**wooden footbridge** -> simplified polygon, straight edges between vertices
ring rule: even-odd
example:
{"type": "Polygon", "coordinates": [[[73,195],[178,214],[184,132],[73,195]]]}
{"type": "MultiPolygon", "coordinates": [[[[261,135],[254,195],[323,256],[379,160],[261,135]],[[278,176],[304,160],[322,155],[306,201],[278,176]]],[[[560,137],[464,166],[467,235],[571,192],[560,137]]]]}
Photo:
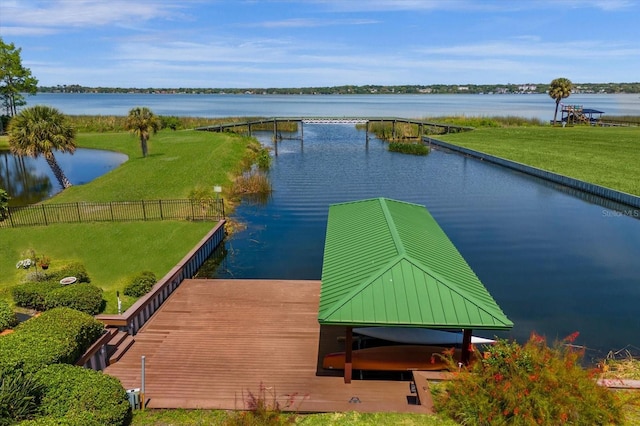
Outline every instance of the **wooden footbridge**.
{"type": "Polygon", "coordinates": [[[416,125],[418,128],[418,138],[425,134],[425,130],[431,133],[446,134],[472,130],[472,128],[412,119],[393,117],[274,117],[247,121],[223,123],[195,128],[201,131],[222,132],[227,131],[245,133],[251,136],[253,130],[265,131],[273,129],[274,140],[279,140],[283,138],[277,126],[282,123],[299,123],[299,136],[292,139],[303,139],[304,131],[304,124],[364,124],[366,132],[367,142],[369,137],[370,123],[391,123],[392,127],[392,139],[396,139],[396,124],[403,124],[416,125]]]}

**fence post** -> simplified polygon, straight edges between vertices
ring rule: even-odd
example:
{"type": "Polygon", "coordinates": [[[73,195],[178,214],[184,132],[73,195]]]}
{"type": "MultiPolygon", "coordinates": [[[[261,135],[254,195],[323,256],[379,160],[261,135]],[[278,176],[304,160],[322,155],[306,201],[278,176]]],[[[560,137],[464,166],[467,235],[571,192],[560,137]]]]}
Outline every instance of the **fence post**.
{"type": "Polygon", "coordinates": [[[10,221],[12,227],[15,227],[13,220],[12,212],[12,208],[8,208],[8,214],[10,221]]]}
{"type": "Polygon", "coordinates": [[[110,200],[109,204],[111,216],[111,221],[114,221],[114,216],[112,203],[110,200]]]}
{"type": "Polygon", "coordinates": [[[46,205],[42,204],[42,208],[44,220],[45,225],[48,225],[46,211],[45,206],[46,205]]]}
{"type": "Polygon", "coordinates": [[[76,202],[76,207],[78,218],[78,222],[81,222],[81,217],[79,205],[79,202],[76,202]]]}
{"type": "Polygon", "coordinates": [[[163,219],[163,214],[162,205],[162,201],[160,198],[159,202],[160,218],[162,221],[163,219]]]}
{"type": "Polygon", "coordinates": [[[142,201],[143,217],[145,221],[147,220],[146,213],[145,205],[145,201],[143,199],[142,201]]]}

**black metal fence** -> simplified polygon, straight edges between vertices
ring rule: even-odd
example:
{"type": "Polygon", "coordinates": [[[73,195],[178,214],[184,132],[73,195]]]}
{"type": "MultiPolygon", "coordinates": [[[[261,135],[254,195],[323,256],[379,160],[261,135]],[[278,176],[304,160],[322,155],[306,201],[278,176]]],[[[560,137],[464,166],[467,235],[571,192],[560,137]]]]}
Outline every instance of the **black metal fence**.
{"type": "Polygon", "coordinates": [[[56,224],[57,223],[74,223],[120,221],[184,220],[201,221],[217,221],[225,218],[223,199],[203,200],[177,199],[175,200],[146,200],[96,203],[98,202],[85,202],[54,204],[44,204],[16,207],[9,207],[7,212],[0,219],[0,228],[4,228],[56,224]]]}

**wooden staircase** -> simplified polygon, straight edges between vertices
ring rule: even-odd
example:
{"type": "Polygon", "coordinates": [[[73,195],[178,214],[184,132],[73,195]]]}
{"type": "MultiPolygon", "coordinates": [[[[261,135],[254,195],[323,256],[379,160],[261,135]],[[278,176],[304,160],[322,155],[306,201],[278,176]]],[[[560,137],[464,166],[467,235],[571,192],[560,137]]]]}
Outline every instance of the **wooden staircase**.
{"type": "Polygon", "coordinates": [[[111,339],[107,345],[107,365],[111,365],[117,362],[135,342],[134,337],[123,331],[119,331],[117,328],[108,328],[109,332],[112,336],[111,339]]]}

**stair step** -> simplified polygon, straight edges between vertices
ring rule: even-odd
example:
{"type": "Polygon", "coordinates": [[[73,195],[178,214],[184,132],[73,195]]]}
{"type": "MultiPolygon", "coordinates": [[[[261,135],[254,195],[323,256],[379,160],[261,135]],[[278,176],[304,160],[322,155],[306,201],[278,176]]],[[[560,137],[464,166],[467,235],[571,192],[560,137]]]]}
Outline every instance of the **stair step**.
{"type": "Polygon", "coordinates": [[[110,356],[108,361],[108,365],[112,365],[120,359],[133,344],[135,341],[133,336],[127,335],[126,338],[121,341],[117,346],[115,351],[110,356]]]}
{"type": "Polygon", "coordinates": [[[127,332],[121,331],[116,331],[116,334],[112,333],[112,337],[108,344],[110,346],[118,347],[129,335],[127,332]]]}

